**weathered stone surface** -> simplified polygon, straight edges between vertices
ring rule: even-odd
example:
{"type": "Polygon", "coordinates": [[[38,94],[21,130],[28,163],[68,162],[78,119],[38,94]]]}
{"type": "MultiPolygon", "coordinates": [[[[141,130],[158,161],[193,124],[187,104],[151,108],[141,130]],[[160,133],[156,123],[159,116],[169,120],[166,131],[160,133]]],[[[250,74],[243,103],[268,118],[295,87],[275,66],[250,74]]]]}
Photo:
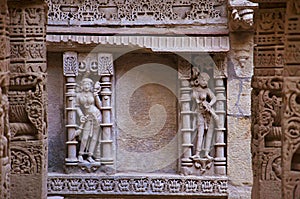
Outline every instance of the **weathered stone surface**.
{"type": "Polygon", "coordinates": [[[238,117],[243,116],[250,116],[251,114],[251,83],[250,79],[229,79],[228,83],[227,92],[227,108],[228,114],[233,115],[238,117]]]}
{"type": "Polygon", "coordinates": [[[228,116],[227,118],[228,122],[227,153],[231,155],[227,157],[228,163],[228,174],[230,182],[233,185],[241,186],[246,185],[252,185],[252,181],[253,181],[252,177],[251,166],[251,150],[250,146],[251,136],[251,119],[246,117],[241,117],[235,118],[237,117],[228,116]]]}
{"type": "MultiPolygon", "coordinates": [[[[125,64],[117,60],[116,65],[117,70],[116,73],[117,77],[116,82],[116,99],[118,135],[117,138],[118,145],[117,152],[118,161],[117,162],[117,171],[124,171],[148,172],[161,171],[176,173],[178,165],[177,164],[178,154],[173,151],[178,151],[177,112],[177,71],[172,68],[172,62],[170,62],[171,66],[159,64],[142,64],[147,62],[146,60],[147,54],[133,55],[128,54],[127,63],[125,64]],[[122,68],[117,63],[123,64],[122,68]],[[131,62],[133,59],[136,61],[131,62]]],[[[160,56],[153,56],[153,58],[159,59],[160,56]]],[[[126,59],[125,57],[120,59],[126,59]]]]}
{"type": "Polygon", "coordinates": [[[48,111],[49,125],[48,131],[49,147],[49,151],[51,151],[48,156],[48,172],[63,172],[63,167],[66,149],[65,145],[66,137],[64,133],[64,127],[62,122],[64,119],[64,96],[57,93],[64,93],[64,89],[63,85],[64,85],[62,61],[62,53],[48,53],[47,59],[48,61],[48,70],[47,68],[48,76],[47,80],[48,92],[48,111]]]}

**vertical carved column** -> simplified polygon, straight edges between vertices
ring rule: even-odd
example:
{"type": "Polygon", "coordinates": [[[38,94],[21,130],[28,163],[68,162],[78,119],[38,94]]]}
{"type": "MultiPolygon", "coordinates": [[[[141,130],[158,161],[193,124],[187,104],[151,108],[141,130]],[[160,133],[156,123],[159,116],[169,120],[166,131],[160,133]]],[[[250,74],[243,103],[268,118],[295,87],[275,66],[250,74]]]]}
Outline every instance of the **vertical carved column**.
{"type": "Polygon", "coordinates": [[[300,198],[300,122],[300,74],[299,70],[300,66],[300,58],[299,54],[300,50],[300,2],[297,0],[288,0],[287,2],[285,36],[285,58],[283,85],[283,114],[282,131],[283,135],[282,144],[282,190],[284,199],[293,198],[293,199],[300,198]]]}
{"type": "MultiPolygon", "coordinates": [[[[225,133],[226,127],[225,129],[226,111],[226,97],[225,92],[226,92],[223,78],[225,78],[224,73],[219,73],[219,74],[215,72],[214,78],[215,80],[215,89],[217,101],[216,102],[216,113],[218,116],[219,120],[216,126],[215,131],[216,135],[215,140],[215,157],[214,161],[215,169],[215,173],[221,175],[226,175],[226,165],[225,146],[226,148],[225,139],[225,133]]],[[[225,65],[224,67],[225,60],[224,62],[225,57],[221,55],[221,59],[220,61],[220,57],[216,63],[218,69],[219,67],[220,71],[224,71],[225,65]]],[[[216,68],[215,71],[219,71],[216,68]]]]}
{"type": "Polygon", "coordinates": [[[284,37],[285,11],[284,4],[273,4],[271,8],[264,8],[265,5],[262,4],[260,9],[256,12],[256,16],[254,59],[254,75],[252,79],[252,113],[252,143],[251,147],[252,151],[252,162],[254,182],[252,193],[252,198],[265,198],[266,195],[271,198],[276,198],[281,196],[281,181],[282,177],[281,166],[281,147],[282,133],[281,129],[282,117],[282,91],[284,56],[284,37]],[[268,25],[273,24],[272,27],[268,25]]]}
{"type": "Polygon", "coordinates": [[[237,194],[233,190],[230,190],[230,194],[236,194],[241,198],[250,198],[251,194],[251,191],[248,186],[252,184],[253,175],[251,165],[251,107],[249,102],[251,101],[251,78],[253,74],[253,61],[254,15],[254,11],[257,9],[258,5],[247,0],[241,0],[237,1],[229,1],[228,9],[230,36],[230,50],[228,54],[228,59],[227,104],[227,154],[227,170],[229,179],[231,179],[230,183],[241,191],[237,194]]]}
{"type": "Polygon", "coordinates": [[[11,198],[46,198],[47,192],[46,184],[47,174],[48,135],[47,128],[47,113],[46,70],[47,66],[46,59],[46,44],[45,40],[46,32],[46,11],[44,2],[40,1],[23,1],[21,2],[9,1],[8,5],[9,9],[10,21],[9,29],[11,54],[10,55],[10,64],[9,68],[10,72],[9,99],[10,106],[9,117],[11,136],[11,198]]]}
{"type": "Polygon", "coordinates": [[[9,72],[8,73],[9,64],[10,48],[9,44],[8,21],[8,9],[6,0],[0,2],[0,49],[1,47],[0,56],[0,198],[6,199],[10,198],[10,151],[9,147],[10,139],[9,125],[8,116],[8,110],[9,106],[8,101],[9,72]]]}
{"type": "Polygon", "coordinates": [[[113,124],[112,123],[112,110],[111,99],[112,91],[111,91],[113,71],[113,58],[112,54],[108,54],[100,53],[98,55],[98,59],[99,69],[98,73],[101,77],[100,83],[102,88],[101,92],[102,100],[102,107],[103,123],[101,124],[102,128],[101,148],[102,148],[101,152],[102,152],[101,162],[102,164],[111,165],[114,163],[113,152],[112,128],[113,124]]]}
{"type": "Polygon", "coordinates": [[[216,104],[216,114],[218,115],[219,119],[218,123],[216,126],[215,130],[216,134],[215,143],[215,148],[216,152],[214,166],[215,164],[215,173],[221,175],[226,175],[226,167],[225,146],[226,148],[225,139],[225,135],[224,133],[226,129],[225,126],[225,122],[226,110],[225,112],[226,104],[225,87],[223,78],[219,77],[215,77],[216,86],[215,88],[217,101],[216,104]]]}
{"type": "Polygon", "coordinates": [[[181,139],[181,148],[182,154],[181,161],[181,165],[183,173],[186,173],[185,168],[186,167],[191,167],[193,164],[191,159],[190,158],[192,154],[192,147],[193,147],[191,134],[195,131],[192,127],[192,115],[194,114],[191,110],[191,93],[192,89],[191,89],[189,81],[191,74],[191,64],[187,61],[181,58],[180,58],[178,62],[178,74],[180,82],[180,102],[181,106],[180,109],[181,109],[180,113],[181,117],[180,117],[181,139]]]}
{"type": "Polygon", "coordinates": [[[76,122],[76,110],[75,105],[76,91],[75,93],[76,85],[76,76],[78,76],[78,66],[77,53],[75,52],[65,52],[63,55],[63,63],[64,75],[66,78],[66,121],[67,139],[68,141],[66,142],[67,146],[67,156],[65,160],[66,161],[66,165],[76,165],[78,161],[76,153],[76,147],[78,143],[79,142],[75,140],[74,141],[73,136],[75,133],[77,125],[76,122]]]}

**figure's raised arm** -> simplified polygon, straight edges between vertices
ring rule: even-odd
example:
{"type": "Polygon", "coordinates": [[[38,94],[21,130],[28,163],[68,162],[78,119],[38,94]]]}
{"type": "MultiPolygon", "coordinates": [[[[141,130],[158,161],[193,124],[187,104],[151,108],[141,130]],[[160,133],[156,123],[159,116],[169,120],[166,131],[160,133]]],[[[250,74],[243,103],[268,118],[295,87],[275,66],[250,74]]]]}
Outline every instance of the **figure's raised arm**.
{"type": "Polygon", "coordinates": [[[210,99],[209,105],[212,107],[216,102],[216,97],[214,93],[208,88],[207,87],[208,93],[207,92],[208,96],[210,99]]]}

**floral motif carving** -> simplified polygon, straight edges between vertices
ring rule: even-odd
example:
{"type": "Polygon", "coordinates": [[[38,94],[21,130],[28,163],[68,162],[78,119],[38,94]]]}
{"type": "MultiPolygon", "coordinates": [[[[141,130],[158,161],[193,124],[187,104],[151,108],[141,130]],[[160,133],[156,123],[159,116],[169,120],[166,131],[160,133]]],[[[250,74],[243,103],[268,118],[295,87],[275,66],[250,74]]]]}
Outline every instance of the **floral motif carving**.
{"type": "Polygon", "coordinates": [[[141,178],[137,177],[117,176],[113,177],[99,177],[97,178],[88,176],[74,177],[53,176],[49,176],[47,185],[49,194],[59,194],[61,195],[81,192],[81,194],[121,194],[128,193],[136,195],[145,193],[155,195],[165,194],[172,195],[179,195],[183,194],[192,195],[200,195],[207,196],[216,194],[226,196],[228,187],[226,179],[214,179],[206,180],[195,178],[176,178],[172,177],[167,179],[163,179],[160,177],[146,177],[141,178]]]}
{"type": "Polygon", "coordinates": [[[11,153],[11,159],[12,157],[11,163],[12,173],[15,174],[30,174],[34,172],[33,164],[33,160],[32,159],[29,155],[22,151],[18,150],[12,150],[11,153]]]}
{"type": "Polygon", "coordinates": [[[38,146],[41,142],[34,143],[34,141],[26,146],[22,147],[22,145],[20,142],[16,144],[16,142],[13,143],[15,143],[11,148],[11,166],[12,174],[35,174],[40,173],[44,170],[46,169],[45,158],[45,154],[46,154],[45,150],[42,146],[38,146]]]}

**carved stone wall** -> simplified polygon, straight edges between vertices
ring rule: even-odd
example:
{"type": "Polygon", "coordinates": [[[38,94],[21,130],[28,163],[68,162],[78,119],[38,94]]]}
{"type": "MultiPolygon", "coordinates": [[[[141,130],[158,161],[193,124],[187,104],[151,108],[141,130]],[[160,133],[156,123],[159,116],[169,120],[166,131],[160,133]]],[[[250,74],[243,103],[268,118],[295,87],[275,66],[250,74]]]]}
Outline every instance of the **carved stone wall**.
{"type": "Polygon", "coordinates": [[[286,55],[283,78],[283,112],[282,133],[283,138],[282,141],[282,186],[283,198],[291,198],[295,199],[300,197],[300,166],[299,168],[300,162],[300,123],[299,119],[300,113],[300,89],[299,85],[300,77],[300,71],[299,73],[300,64],[300,2],[296,0],[287,1],[285,36],[285,57],[286,55]]]}
{"type": "Polygon", "coordinates": [[[269,5],[261,3],[256,13],[255,22],[256,26],[255,35],[254,62],[254,76],[252,80],[252,88],[253,86],[252,96],[252,162],[254,177],[254,183],[252,195],[253,198],[276,198],[281,196],[282,191],[281,187],[282,173],[282,145],[281,141],[283,138],[282,128],[283,120],[282,110],[283,102],[283,71],[285,59],[285,47],[284,43],[285,39],[285,16],[286,12],[284,4],[275,4],[269,5]]]}
{"type": "Polygon", "coordinates": [[[10,38],[10,64],[9,66],[10,74],[8,98],[10,103],[9,117],[11,137],[10,150],[11,148],[11,198],[46,198],[47,156],[47,104],[46,81],[46,52],[45,37],[46,13],[45,4],[41,1],[17,3],[10,1],[8,4],[9,8],[10,24],[9,28],[10,38]]]}
{"type": "Polygon", "coordinates": [[[9,147],[10,143],[10,137],[8,115],[9,106],[8,99],[9,72],[9,58],[10,52],[8,27],[9,23],[7,1],[1,1],[0,4],[0,50],[1,48],[0,55],[0,198],[6,199],[10,198],[10,151],[9,147]]]}
{"type": "Polygon", "coordinates": [[[257,15],[256,40],[257,46],[255,49],[255,76],[252,83],[253,88],[252,103],[258,105],[258,107],[253,107],[252,112],[252,148],[253,158],[254,180],[254,193],[257,193],[256,197],[261,198],[272,195],[273,198],[281,194],[280,184],[281,176],[281,128],[282,84],[283,54],[284,46],[283,47],[284,31],[284,8],[260,9],[257,15]],[[275,35],[275,38],[270,39],[270,34],[275,35]]]}

